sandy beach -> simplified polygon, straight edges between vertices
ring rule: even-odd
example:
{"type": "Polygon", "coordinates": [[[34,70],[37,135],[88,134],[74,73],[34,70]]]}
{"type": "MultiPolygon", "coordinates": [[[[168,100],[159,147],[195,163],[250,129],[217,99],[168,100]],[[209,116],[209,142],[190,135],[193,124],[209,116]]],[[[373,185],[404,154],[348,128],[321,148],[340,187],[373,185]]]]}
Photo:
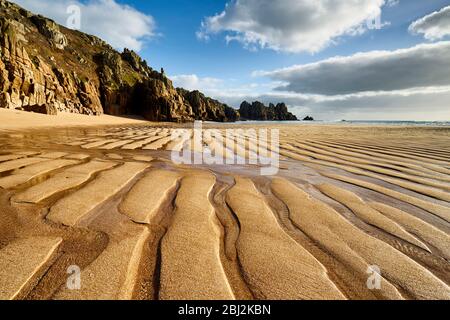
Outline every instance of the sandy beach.
{"type": "Polygon", "coordinates": [[[244,129],[235,133],[238,143],[232,148],[221,148],[223,141],[208,133],[200,143],[191,135],[174,139],[173,132],[181,127],[192,133],[192,125],[151,123],[138,119],[107,116],[91,117],[72,115],[47,116],[0,109],[0,299],[135,299],[139,300],[206,299],[220,300],[325,299],[339,300],[346,299],[450,299],[450,127],[331,124],[204,124],[204,128],[223,132],[227,129],[244,129]],[[172,161],[172,152],[209,150],[229,157],[236,155],[245,158],[258,153],[258,142],[250,129],[279,129],[279,171],[274,175],[261,175],[261,164],[177,164],[172,161]],[[75,270],[81,285],[75,289],[68,285],[72,278],[68,270],[75,270]]]}
{"type": "Polygon", "coordinates": [[[0,109],[1,129],[5,130],[46,128],[65,127],[74,127],[79,126],[83,127],[90,126],[115,125],[149,124],[143,118],[137,117],[119,117],[107,115],[95,116],[91,116],[69,113],[60,113],[56,116],[49,116],[44,114],[32,113],[18,110],[0,109]]]}

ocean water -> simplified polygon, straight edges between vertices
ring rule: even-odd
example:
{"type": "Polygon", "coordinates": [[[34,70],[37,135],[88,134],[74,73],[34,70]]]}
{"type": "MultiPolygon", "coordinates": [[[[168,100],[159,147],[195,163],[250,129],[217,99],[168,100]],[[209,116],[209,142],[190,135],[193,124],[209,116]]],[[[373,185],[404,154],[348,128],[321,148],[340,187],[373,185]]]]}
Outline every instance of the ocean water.
{"type": "Polygon", "coordinates": [[[297,124],[308,125],[326,124],[335,125],[362,125],[385,126],[429,126],[446,127],[450,127],[450,121],[388,121],[378,120],[374,121],[362,120],[350,120],[346,121],[239,121],[235,124],[247,125],[262,124],[266,123],[269,124],[292,124],[299,125],[297,124]]]}
{"type": "Polygon", "coordinates": [[[347,121],[331,122],[329,123],[351,124],[355,124],[376,125],[387,125],[408,126],[450,126],[450,121],[365,121],[359,120],[361,121],[347,121]]]}

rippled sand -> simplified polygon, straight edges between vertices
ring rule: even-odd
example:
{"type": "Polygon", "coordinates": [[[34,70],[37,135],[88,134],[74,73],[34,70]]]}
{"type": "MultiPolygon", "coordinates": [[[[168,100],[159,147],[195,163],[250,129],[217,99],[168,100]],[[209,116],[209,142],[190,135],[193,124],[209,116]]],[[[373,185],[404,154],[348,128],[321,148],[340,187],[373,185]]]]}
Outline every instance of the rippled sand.
{"type": "MultiPolygon", "coordinates": [[[[260,176],[260,166],[245,164],[229,166],[177,165],[171,162],[170,152],[202,148],[190,138],[171,139],[172,132],[181,126],[166,124],[125,123],[120,125],[79,128],[0,128],[0,299],[450,299],[450,128],[322,125],[271,125],[280,130],[280,172],[275,176],[260,176]],[[67,287],[68,268],[75,265],[80,268],[81,289],[73,290],[67,287]],[[368,288],[369,270],[375,266],[380,269],[380,288],[368,288]]],[[[226,156],[239,155],[245,158],[258,151],[256,138],[250,134],[245,141],[231,149],[224,149],[214,135],[205,137],[205,146],[226,156]]],[[[240,126],[207,124],[211,128],[222,130],[240,126]]],[[[266,123],[255,128],[268,128],[266,123]]]]}

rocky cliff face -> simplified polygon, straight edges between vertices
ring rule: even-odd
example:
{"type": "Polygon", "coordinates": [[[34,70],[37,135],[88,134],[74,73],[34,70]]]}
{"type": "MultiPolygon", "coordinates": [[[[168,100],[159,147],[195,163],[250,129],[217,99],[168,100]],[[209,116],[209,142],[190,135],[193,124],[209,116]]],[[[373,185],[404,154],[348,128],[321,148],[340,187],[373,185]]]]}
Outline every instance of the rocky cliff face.
{"type": "Polygon", "coordinates": [[[232,121],[238,118],[238,112],[197,92],[192,93],[175,89],[171,81],[161,72],[155,71],[133,51],[125,49],[123,53],[119,53],[99,38],[65,28],[46,18],[29,12],[16,5],[5,0],[0,0],[0,107],[51,114],[59,112],[68,112],[92,115],[98,115],[105,113],[114,115],[139,114],[152,121],[168,121],[183,122],[197,119],[215,121],[232,121]]]}
{"type": "Polygon", "coordinates": [[[58,25],[42,17],[33,15],[17,6],[6,1],[0,0],[0,28],[1,32],[0,43],[0,107],[53,114],[63,111],[93,115],[101,114],[103,110],[100,100],[98,83],[86,74],[78,74],[75,68],[70,71],[70,64],[74,63],[73,58],[64,62],[64,57],[72,54],[61,54],[68,43],[67,37],[61,32],[58,25]]]}
{"type": "Polygon", "coordinates": [[[263,103],[256,101],[251,104],[245,101],[241,104],[239,112],[243,120],[271,121],[296,121],[298,120],[296,116],[289,112],[287,107],[284,103],[280,103],[276,105],[270,104],[267,108],[263,103]]]}
{"type": "Polygon", "coordinates": [[[197,91],[193,91],[191,92],[181,88],[177,88],[177,90],[192,107],[196,120],[203,120],[216,119],[216,121],[225,122],[233,122],[239,120],[240,117],[239,112],[225,104],[213,99],[204,96],[201,92],[197,91]]]}

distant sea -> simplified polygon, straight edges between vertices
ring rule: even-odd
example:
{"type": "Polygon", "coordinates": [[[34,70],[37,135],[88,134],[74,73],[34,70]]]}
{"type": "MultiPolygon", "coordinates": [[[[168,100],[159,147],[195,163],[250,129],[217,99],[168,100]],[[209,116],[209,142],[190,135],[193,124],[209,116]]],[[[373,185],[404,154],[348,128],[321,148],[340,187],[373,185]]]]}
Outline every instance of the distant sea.
{"type": "Polygon", "coordinates": [[[364,125],[385,126],[425,126],[450,127],[450,121],[386,121],[378,120],[374,121],[360,120],[336,121],[323,121],[317,120],[319,121],[239,121],[235,124],[249,125],[256,124],[265,124],[263,123],[272,124],[303,124],[307,125],[322,124],[349,125],[364,125]]]}

